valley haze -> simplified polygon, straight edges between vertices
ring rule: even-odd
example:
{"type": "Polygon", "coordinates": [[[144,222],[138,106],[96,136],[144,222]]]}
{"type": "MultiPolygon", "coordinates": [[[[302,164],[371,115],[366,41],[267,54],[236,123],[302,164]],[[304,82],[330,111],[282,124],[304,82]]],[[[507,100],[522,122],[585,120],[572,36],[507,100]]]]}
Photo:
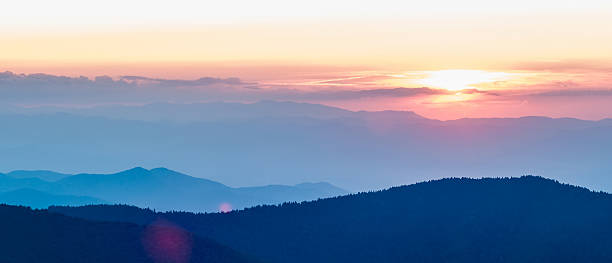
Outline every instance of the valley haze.
{"type": "Polygon", "coordinates": [[[12,107],[12,112],[0,114],[0,120],[4,125],[0,133],[0,170],[38,169],[70,173],[109,173],[135,166],[177,168],[189,175],[213,180],[235,187],[275,184],[295,185],[304,182],[325,181],[353,192],[371,190],[445,177],[466,177],[539,175],[598,190],[611,191],[612,153],[612,119],[593,121],[570,118],[529,117],[513,118],[470,118],[444,121],[429,119],[409,111],[351,111],[317,104],[269,101],[252,103],[234,103],[222,102],[179,104],[175,103],[160,103],[128,106],[112,105],[83,108],[65,107],[12,107]]]}
{"type": "Polygon", "coordinates": [[[232,188],[216,182],[190,176],[164,168],[157,168],[149,170],[139,167],[112,174],[81,174],[71,175],[56,173],[48,171],[16,171],[0,175],[0,203],[26,206],[45,209],[50,206],[66,205],[73,206],[99,204],[128,204],[163,211],[223,212],[250,207],[263,204],[280,204],[286,202],[293,202],[304,201],[347,194],[345,190],[323,182],[315,183],[303,183],[292,186],[280,185],[272,185],[253,187],[232,188]]]}
{"type": "Polygon", "coordinates": [[[431,0],[425,1],[351,0],[234,0],[228,1],[162,0],[8,0],[0,4],[0,263],[402,263],[612,263],[612,0],[431,0]]]}

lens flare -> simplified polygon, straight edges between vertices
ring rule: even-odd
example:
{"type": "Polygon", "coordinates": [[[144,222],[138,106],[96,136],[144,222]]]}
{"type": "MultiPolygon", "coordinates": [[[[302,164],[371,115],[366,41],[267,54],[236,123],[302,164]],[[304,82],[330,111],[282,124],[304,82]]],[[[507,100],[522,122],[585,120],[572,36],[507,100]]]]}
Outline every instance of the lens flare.
{"type": "Polygon", "coordinates": [[[231,204],[226,202],[222,203],[221,203],[218,208],[219,212],[223,213],[227,213],[233,210],[233,208],[231,204]]]}
{"type": "Polygon", "coordinates": [[[145,228],[142,237],[142,243],[145,251],[150,258],[156,263],[186,263],[190,261],[193,242],[191,234],[180,227],[172,223],[165,220],[157,220],[145,228]]]}

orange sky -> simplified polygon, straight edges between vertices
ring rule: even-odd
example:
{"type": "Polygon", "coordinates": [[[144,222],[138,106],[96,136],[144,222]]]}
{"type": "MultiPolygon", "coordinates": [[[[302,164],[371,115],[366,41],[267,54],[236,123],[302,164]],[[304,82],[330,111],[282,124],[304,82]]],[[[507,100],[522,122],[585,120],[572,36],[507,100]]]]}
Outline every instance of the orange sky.
{"type": "Polygon", "coordinates": [[[26,0],[9,2],[0,12],[0,71],[8,70],[18,73],[44,73],[69,76],[132,75],[166,78],[194,79],[205,76],[218,77],[237,77],[267,87],[285,86],[302,89],[338,89],[411,88],[426,87],[449,90],[478,89],[481,93],[358,101],[321,102],[353,109],[408,109],[433,117],[446,119],[470,116],[507,116],[528,115],[573,116],[591,119],[612,116],[607,103],[609,96],[596,95],[520,97],[548,90],[565,94],[566,90],[599,90],[595,94],[608,94],[600,91],[610,89],[612,62],[612,2],[596,0],[580,1],[494,1],[472,0],[458,2],[437,0],[417,4],[386,0],[355,3],[351,1],[313,1],[300,4],[277,0],[216,2],[180,0],[174,1],[103,1],[85,4],[74,0],[45,1],[26,0]],[[336,80],[348,77],[377,78],[373,81],[336,80]],[[501,92],[504,96],[482,95],[491,90],[501,92]],[[580,109],[591,104],[592,110],[580,109]]]}
{"type": "MultiPolygon", "coordinates": [[[[235,1],[229,4],[179,0],[171,5],[156,1],[106,1],[97,5],[83,5],[80,1],[62,0],[50,4],[45,1],[24,0],[9,2],[0,12],[0,66],[22,72],[65,69],[70,75],[85,74],[123,74],[127,71],[144,71],[148,68],[165,68],[177,77],[199,77],[205,66],[220,64],[235,67],[270,65],[364,67],[370,69],[403,70],[470,69],[492,70],[509,69],[516,64],[549,61],[601,60],[612,61],[612,4],[608,1],[588,0],[579,4],[574,1],[494,1],[471,0],[461,2],[437,0],[419,4],[399,4],[395,1],[364,1],[357,6],[348,1],[313,1],[309,4],[289,5],[283,1],[267,0],[255,5],[247,1],[235,1]]],[[[150,75],[159,73],[152,69],[150,75]]]]}

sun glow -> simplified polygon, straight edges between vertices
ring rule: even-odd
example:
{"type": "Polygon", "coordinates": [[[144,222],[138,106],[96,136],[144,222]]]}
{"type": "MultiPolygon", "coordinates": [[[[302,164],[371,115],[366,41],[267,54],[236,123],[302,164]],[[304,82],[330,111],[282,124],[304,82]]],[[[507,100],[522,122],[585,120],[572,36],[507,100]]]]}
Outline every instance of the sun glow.
{"type": "Polygon", "coordinates": [[[415,81],[419,84],[434,88],[447,89],[445,90],[457,91],[467,89],[472,89],[476,88],[475,85],[483,83],[499,81],[507,79],[512,74],[501,72],[492,72],[477,70],[441,70],[439,71],[431,71],[425,72],[426,77],[415,81]]]}

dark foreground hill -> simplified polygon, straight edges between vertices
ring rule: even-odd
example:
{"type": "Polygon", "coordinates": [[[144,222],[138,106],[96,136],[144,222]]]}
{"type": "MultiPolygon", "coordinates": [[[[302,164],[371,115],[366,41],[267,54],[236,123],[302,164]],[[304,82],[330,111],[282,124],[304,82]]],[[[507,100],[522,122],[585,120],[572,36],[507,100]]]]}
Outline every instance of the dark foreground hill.
{"type": "Polygon", "coordinates": [[[233,250],[206,239],[199,238],[174,225],[163,221],[159,221],[146,227],[128,223],[113,223],[93,222],[52,213],[42,210],[33,210],[23,207],[0,205],[0,261],[10,263],[33,263],[37,262],[56,263],[82,262],[95,263],[99,262],[130,263],[140,262],[163,263],[212,262],[224,263],[245,262],[252,262],[233,250]]]}
{"type": "Polygon", "coordinates": [[[76,208],[52,207],[52,211],[90,219],[124,221],[147,224],[159,217],[180,225],[202,236],[209,237],[244,253],[251,254],[267,262],[499,262],[612,262],[612,196],[538,177],[527,176],[519,178],[493,179],[446,179],[393,188],[377,192],[364,193],[297,204],[293,203],[279,206],[264,206],[222,214],[159,213],[127,206],[93,206],[76,208]]]}

